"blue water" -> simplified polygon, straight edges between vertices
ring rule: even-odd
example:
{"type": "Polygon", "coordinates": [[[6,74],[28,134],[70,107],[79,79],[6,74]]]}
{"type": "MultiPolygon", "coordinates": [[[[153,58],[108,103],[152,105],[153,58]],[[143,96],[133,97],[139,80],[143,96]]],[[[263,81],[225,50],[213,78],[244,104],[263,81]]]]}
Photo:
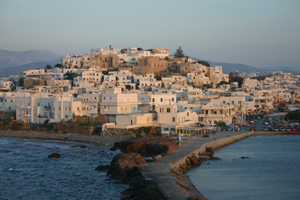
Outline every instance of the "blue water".
{"type": "Polygon", "coordinates": [[[188,174],[196,187],[203,195],[209,199],[216,200],[230,199],[231,200],[249,199],[258,200],[256,199],[273,200],[286,199],[293,200],[300,199],[300,135],[273,135],[269,136],[260,136],[250,137],[216,151],[214,156],[222,158],[218,161],[210,161],[203,164],[200,167],[192,169],[188,174]],[[241,159],[242,156],[246,156],[250,159],[241,159]]]}
{"type": "Polygon", "coordinates": [[[99,165],[109,164],[114,154],[100,147],[89,145],[84,149],[78,147],[72,148],[73,143],[68,142],[22,139],[16,138],[0,137],[0,200],[17,199],[23,200],[58,199],[121,199],[120,192],[124,191],[129,186],[113,182],[109,182],[105,172],[93,170],[99,165]],[[55,152],[61,154],[61,159],[49,159],[47,156],[55,152]]]}

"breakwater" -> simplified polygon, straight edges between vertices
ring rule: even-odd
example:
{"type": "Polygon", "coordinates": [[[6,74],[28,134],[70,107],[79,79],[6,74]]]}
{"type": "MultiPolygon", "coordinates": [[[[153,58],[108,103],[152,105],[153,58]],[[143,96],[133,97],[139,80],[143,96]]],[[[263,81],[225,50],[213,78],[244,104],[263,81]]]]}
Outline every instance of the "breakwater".
{"type": "Polygon", "coordinates": [[[141,166],[141,172],[144,177],[149,180],[152,180],[156,183],[159,190],[164,196],[167,199],[179,199],[177,200],[186,199],[205,199],[201,193],[195,188],[194,184],[190,181],[189,176],[181,173],[180,171],[180,167],[185,164],[187,159],[192,156],[196,156],[196,158],[200,154],[204,153],[207,147],[212,147],[217,149],[235,142],[250,136],[254,133],[252,132],[223,132],[212,135],[208,138],[204,138],[200,136],[196,137],[196,141],[190,141],[182,145],[180,149],[176,151],[169,154],[164,155],[158,162],[151,163],[141,166]]]}

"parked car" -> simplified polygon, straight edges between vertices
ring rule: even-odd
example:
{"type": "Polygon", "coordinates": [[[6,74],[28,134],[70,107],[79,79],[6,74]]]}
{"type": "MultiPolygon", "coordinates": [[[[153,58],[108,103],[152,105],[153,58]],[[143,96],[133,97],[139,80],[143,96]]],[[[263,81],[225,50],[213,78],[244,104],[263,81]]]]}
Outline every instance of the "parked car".
{"type": "Polygon", "coordinates": [[[238,131],[241,129],[237,126],[228,126],[226,129],[226,131],[238,131]]]}
{"type": "Polygon", "coordinates": [[[281,127],[280,126],[279,131],[286,131],[286,128],[285,127],[281,127]]]}
{"type": "Polygon", "coordinates": [[[273,131],[279,131],[279,129],[278,128],[274,128],[273,131]]]}
{"type": "Polygon", "coordinates": [[[269,124],[266,120],[265,122],[264,120],[263,125],[268,125],[269,124]]]}
{"type": "Polygon", "coordinates": [[[243,126],[246,127],[250,127],[250,124],[248,123],[243,123],[243,126]]]}
{"type": "Polygon", "coordinates": [[[269,129],[269,127],[264,127],[263,126],[262,131],[268,131],[269,129]]]}

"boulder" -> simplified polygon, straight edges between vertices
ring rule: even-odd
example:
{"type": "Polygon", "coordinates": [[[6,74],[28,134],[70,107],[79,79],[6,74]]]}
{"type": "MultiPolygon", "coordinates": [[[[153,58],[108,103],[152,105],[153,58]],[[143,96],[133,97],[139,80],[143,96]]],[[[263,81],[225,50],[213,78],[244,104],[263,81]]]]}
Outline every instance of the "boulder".
{"type": "Polygon", "coordinates": [[[146,163],[146,161],[143,156],[137,153],[122,153],[117,155],[116,155],[111,162],[110,167],[110,168],[107,173],[111,175],[110,179],[121,180],[125,180],[129,178],[128,175],[131,171],[137,165],[141,165],[146,163]]]}
{"type": "Polygon", "coordinates": [[[129,173],[131,177],[130,183],[130,187],[123,192],[122,193],[125,197],[121,198],[124,199],[138,199],[149,200],[153,199],[160,200],[165,199],[161,193],[159,191],[156,184],[153,181],[149,180],[145,180],[145,179],[140,172],[140,170],[136,167],[134,167],[129,173]]]}
{"type": "Polygon", "coordinates": [[[50,155],[49,154],[48,158],[57,158],[55,159],[61,158],[61,155],[57,153],[54,153],[50,155]]]}
{"type": "Polygon", "coordinates": [[[240,158],[242,159],[249,159],[249,157],[244,156],[242,157],[240,158]]]}
{"type": "Polygon", "coordinates": [[[191,165],[193,165],[195,167],[199,166],[202,164],[198,161],[200,160],[194,155],[193,155],[189,157],[188,157],[191,163],[191,165]]]}
{"type": "Polygon", "coordinates": [[[102,171],[109,170],[110,166],[108,165],[99,165],[99,166],[95,168],[95,170],[102,171]]]}
{"type": "Polygon", "coordinates": [[[206,152],[204,153],[206,156],[213,157],[214,153],[214,148],[212,147],[206,147],[206,152]]]}
{"type": "Polygon", "coordinates": [[[133,140],[120,142],[116,142],[111,150],[114,150],[119,149],[124,153],[136,152],[146,157],[156,156],[157,155],[165,153],[169,153],[175,150],[179,149],[179,148],[176,141],[174,140],[170,140],[163,138],[142,138],[144,139],[133,140]]]}
{"type": "Polygon", "coordinates": [[[127,141],[123,141],[119,142],[115,142],[113,147],[109,150],[114,151],[116,150],[119,149],[122,151],[120,152],[126,153],[126,150],[129,145],[133,144],[133,142],[127,141]]]}

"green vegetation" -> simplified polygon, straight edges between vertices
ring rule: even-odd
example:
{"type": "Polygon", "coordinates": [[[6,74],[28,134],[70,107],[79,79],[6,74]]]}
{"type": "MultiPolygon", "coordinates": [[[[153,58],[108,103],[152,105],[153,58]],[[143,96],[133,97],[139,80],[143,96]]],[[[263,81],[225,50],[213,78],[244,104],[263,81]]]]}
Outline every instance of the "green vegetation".
{"type": "Polygon", "coordinates": [[[160,81],[161,79],[162,81],[162,76],[161,75],[157,75],[155,76],[156,80],[160,81]]]}
{"type": "Polygon", "coordinates": [[[297,110],[288,112],[286,116],[285,117],[286,119],[291,120],[300,121],[300,109],[297,110]]]}
{"type": "Polygon", "coordinates": [[[63,65],[59,64],[57,64],[53,67],[59,68],[63,68],[63,65]]]}
{"type": "Polygon", "coordinates": [[[73,85],[74,76],[75,77],[79,76],[78,75],[77,73],[66,73],[64,79],[65,80],[71,80],[71,84],[73,85]]]}
{"type": "Polygon", "coordinates": [[[230,84],[230,83],[225,81],[221,81],[221,82],[217,84],[217,87],[219,87],[224,84],[230,84]]]}
{"type": "Polygon", "coordinates": [[[129,85],[125,85],[125,89],[130,90],[131,90],[131,86],[129,85]]]}
{"type": "Polygon", "coordinates": [[[212,157],[208,160],[222,160],[218,157],[212,157]]]}
{"type": "Polygon", "coordinates": [[[222,128],[226,128],[226,123],[222,121],[218,121],[216,124],[216,126],[222,128]]]}
{"type": "Polygon", "coordinates": [[[45,70],[47,71],[48,69],[52,69],[52,66],[48,64],[45,66],[45,70]]]}
{"type": "Polygon", "coordinates": [[[252,79],[256,79],[260,81],[260,80],[264,80],[265,78],[273,76],[270,74],[267,75],[260,76],[252,77],[250,78],[252,79]]]}
{"type": "Polygon", "coordinates": [[[287,109],[287,107],[285,103],[280,103],[278,106],[278,111],[281,112],[285,112],[287,109]]]}
{"type": "Polygon", "coordinates": [[[238,86],[240,89],[244,81],[244,78],[240,77],[232,77],[231,82],[238,82],[238,86]]]}
{"type": "Polygon", "coordinates": [[[24,77],[20,75],[19,78],[18,82],[18,86],[23,87],[24,85],[24,77]]]}
{"type": "Polygon", "coordinates": [[[142,137],[142,133],[144,132],[147,136],[149,134],[152,128],[153,127],[139,127],[141,128],[133,129],[129,129],[129,131],[130,131],[136,135],[136,137],[142,137]]]}
{"type": "Polygon", "coordinates": [[[212,84],[203,84],[202,88],[203,87],[210,88],[213,88],[212,84]]]}
{"type": "Polygon", "coordinates": [[[211,67],[209,63],[206,61],[198,61],[198,64],[201,64],[207,67],[211,67]]]}
{"type": "Polygon", "coordinates": [[[174,55],[175,58],[181,58],[185,57],[184,53],[181,47],[182,46],[179,46],[176,51],[174,55]]]}

